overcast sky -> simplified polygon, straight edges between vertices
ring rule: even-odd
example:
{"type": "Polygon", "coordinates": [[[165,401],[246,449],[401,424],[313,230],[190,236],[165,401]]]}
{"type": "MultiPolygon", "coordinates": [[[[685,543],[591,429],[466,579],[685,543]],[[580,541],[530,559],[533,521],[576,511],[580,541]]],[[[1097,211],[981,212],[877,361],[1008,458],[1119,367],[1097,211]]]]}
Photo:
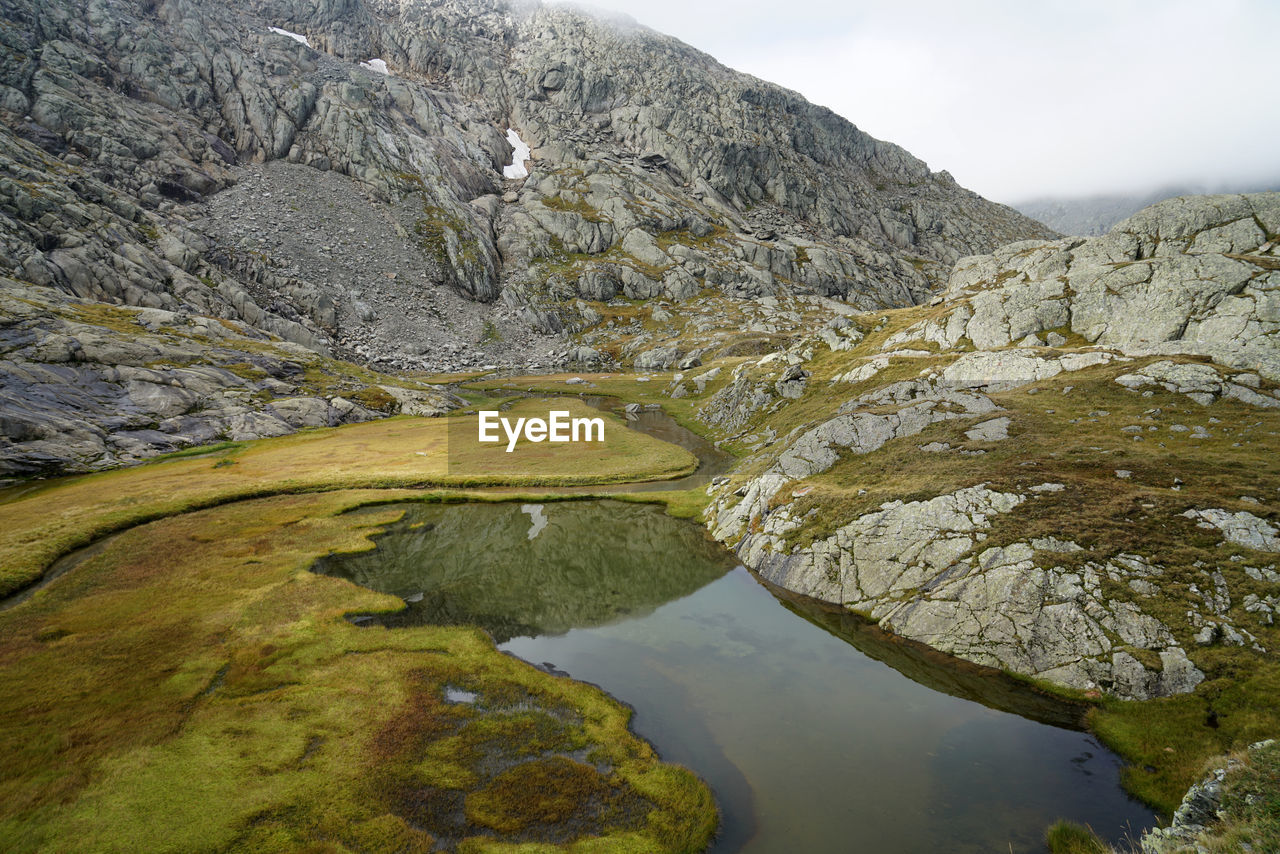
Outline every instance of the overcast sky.
{"type": "Polygon", "coordinates": [[[1001,202],[1018,202],[1037,196],[1143,191],[1174,182],[1206,185],[1280,182],[1280,103],[1275,86],[1280,68],[1280,2],[1276,0],[1072,0],[906,0],[810,0],[714,2],[695,0],[590,0],[594,6],[626,12],[642,24],[672,34],[734,68],[786,86],[839,113],[873,136],[900,144],[937,170],[948,169],[961,184],[1001,202]]]}

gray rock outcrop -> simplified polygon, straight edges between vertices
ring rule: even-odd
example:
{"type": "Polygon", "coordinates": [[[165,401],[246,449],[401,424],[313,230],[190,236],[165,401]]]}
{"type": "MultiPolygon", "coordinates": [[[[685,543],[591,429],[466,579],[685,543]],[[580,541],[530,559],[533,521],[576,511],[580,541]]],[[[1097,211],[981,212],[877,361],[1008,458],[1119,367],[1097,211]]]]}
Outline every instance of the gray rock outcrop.
{"type": "MultiPolygon", "coordinates": [[[[1269,514],[1200,503],[1160,511],[1149,487],[1181,494],[1183,479],[1164,476],[1148,487],[1153,471],[1105,464],[1119,447],[1087,447],[1110,412],[1070,403],[1075,416],[1055,424],[1059,401],[1084,395],[1185,396],[1209,424],[1161,422],[1162,408],[1135,406],[1119,431],[1131,443],[1151,442],[1164,463],[1167,441],[1221,442],[1227,435],[1248,467],[1255,427],[1274,437],[1262,421],[1237,419],[1240,405],[1263,413],[1280,405],[1276,384],[1280,360],[1280,258],[1275,254],[1280,194],[1176,199],[1137,214],[1103,239],[1016,243],[957,262],[946,293],[918,311],[919,319],[869,345],[841,348],[819,332],[767,357],[735,366],[733,381],[703,403],[698,415],[707,423],[741,436],[752,455],[742,464],[750,476],[711,487],[707,526],[747,564],[781,587],[858,611],[891,631],[964,658],[1076,689],[1139,699],[1189,692],[1207,678],[1202,648],[1234,645],[1266,656],[1270,641],[1251,632],[1274,624],[1275,598],[1265,584],[1275,571],[1230,551],[1280,552],[1280,534],[1269,514]],[[1026,539],[1003,517],[1050,519],[1037,509],[1075,492],[1067,507],[1105,500],[1123,482],[1139,513],[1122,510],[1125,526],[1150,525],[1154,543],[1171,527],[1194,539],[1196,527],[1222,536],[1196,539],[1200,555],[1187,574],[1170,571],[1156,554],[1082,546],[1073,540],[1070,513],[1057,519],[1062,535],[1026,539]],[[760,442],[775,412],[784,419],[788,402],[769,382],[796,359],[821,347],[837,357],[825,389],[802,395],[804,424],[760,442]],[[1076,454],[1098,454],[1108,482],[1092,482],[1087,469],[1071,470],[1073,482],[1027,483],[1024,474],[1046,465],[1058,468],[1064,447],[1076,454]],[[961,459],[1002,452],[998,446],[1014,447],[1027,458],[992,468],[1018,487],[991,488],[961,459]],[[868,509],[855,490],[864,455],[870,481],[912,491],[911,500],[890,500],[868,509]],[[915,444],[920,455],[936,459],[951,487],[935,495],[930,465],[910,463],[900,440],[929,429],[948,438],[915,444]]],[[[1238,501],[1260,509],[1266,500],[1243,493],[1238,501]]],[[[1134,463],[1147,460],[1135,443],[1134,463]]]]}
{"type": "Polygon", "coordinates": [[[334,363],[303,347],[269,337],[247,325],[158,309],[110,308],[0,278],[0,479],[107,468],[198,445],[282,435],[302,428],[335,426],[399,413],[434,416],[454,408],[462,402],[445,391],[394,382],[378,385],[332,374],[334,363]]]}
{"type": "MultiPolygon", "coordinates": [[[[1020,542],[1000,547],[982,547],[993,519],[1036,496],[994,491],[981,484],[921,502],[892,502],[841,527],[832,535],[800,550],[786,550],[783,537],[804,524],[784,509],[767,515],[758,533],[748,533],[738,542],[738,555],[771,582],[803,594],[843,605],[877,620],[882,628],[972,661],[1017,672],[1081,690],[1101,689],[1128,698],[1144,699],[1187,692],[1204,679],[1166,626],[1131,603],[1111,600],[1101,591],[1104,578],[1134,573],[1134,559],[1072,571],[1052,564],[1052,554],[1080,549],[1074,543],[1053,541],[1020,542]],[[1159,669],[1145,667],[1131,652],[1136,649],[1157,653],[1159,669]]],[[[1137,560],[1137,572],[1160,572],[1137,560]]]]}
{"type": "Polygon", "coordinates": [[[242,291],[271,273],[271,243],[233,258],[197,230],[178,228],[186,210],[238,183],[242,164],[279,160],[349,176],[374,199],[395,207],[408,198],[417,210],[406,222],[431,281],[488,302],[507,289],[516,301],[556,302],[550,267],[569,261],[584,297],[686,298],[704,288],[757,279],[767,287],[797,287],[890,305],[908,303],[928,290],[958,256],[1048,232],[1010,209],[984,201],[904,152],[787,91],[730,71],[684,44],[622,19],[526,4],[372,0],[317,4],[274,0],[89,3],[88,14],[69,0],[5,0],[0,6],[9,25],[3,45],[0,157],[17,167],[0,191],[10,237],[0,254],[3,271],[86,298],[172,309],[222,310],[302,344],[333,342],[333,314],[297,292],[331,290],[325,281],[282,279],[251,300],[207,283],[228,274],[242,291]],[[528,178],[504,182],[507,125],[517,127],[534,149],[528,178]],[[360,64],[373,56],[392,71],[381,75],[360,64]],[[110,223],[117,235],[106,240],[89,223],[110,223]],[[299,314],[272,304],[283,290],[299,314]]]}
{"type": "Polygon", "coordinates": [[[1223,365],[1280,380],[1280,258],[1277,235],[1280,225],[1280,192],[1237,196],[1208,196],[1171,199],[1133,215],[1101,238],[1011,243],[993,254],[960,259],[951,275],[946,292],[950,309],[943,318],[932,319],[896,337],[891,344],[924,339],[950,348],[965,337],[979,350],[995,350],[1044,332],[1069,331],[1096,345],[1113,348],[1130,355],[1203,355],[1223,365]]]}
{"type": "MultiPolygon", "coordinates": [[[[619,299],[686,302],[705,294],[746,301],[807,292],[870,307],[912,304],[938,285],[954,259],[1016,239],[1053,236],[1037,223],[969,192],[907,153],[786,90],[731,71],[690,47],[621,18],[502,0],[346,0],[316,3],[299,0],[0,0],[0,275],[74,299],[227,320],[314,351],[384,370],[454,371],[512,365],[604,364],[563,338],[604,323],[603,304],[619,299]],[[523,177],[506,178],[509,127],[533,148],[523,177]]],[[[136,406],[178,410],[190,402],[166,384],[164,392],[135,390],[136,406]]],[[[664,368],[666,344],[656,340],[623,354],[664,368]]],[[[73,399],[55,394],[41,412],[70,422],[79,417],[73,399]]],[[[308,423],[327,417],[295,404],[292,416],[308,423]]],[[[788,380],[781,392],[795,394],[803,384],[788,380]]],[[[56,441],[43,450],[56,469],[56,441]]]]}

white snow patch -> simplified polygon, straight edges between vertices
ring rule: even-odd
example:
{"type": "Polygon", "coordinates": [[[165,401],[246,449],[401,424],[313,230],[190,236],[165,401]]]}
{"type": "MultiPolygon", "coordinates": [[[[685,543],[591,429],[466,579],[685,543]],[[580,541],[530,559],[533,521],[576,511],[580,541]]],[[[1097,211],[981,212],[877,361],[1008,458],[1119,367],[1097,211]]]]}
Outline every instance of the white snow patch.
{"type": "Polygon", "coordinates": [[[390,76],[390,72],[385,61],[379,58],[369,60],[360,63],[360,67],[385,75],[390,76]]]}
{"type": "Polygon", "coordinates": [[[548,524],[548,519],[544,513],[544,505],[540,504],[525,504],[521,506],[521,512],[529,515],[531,519],[531,526],[527,534],[527,538],[531,541],[537,537],[548,524]]]}
{"type": "Polygon", "coordinates": [[[303,35],[283,29],[275,27],[269,27],[270,32],[286,36],[308,47],[312,47],[307,37],[303,35]]]}
{"type": "Polygon", "coordinates": [[[528,171],[524,164],[530,157],[530,148],[513,128],[508,128],[506,138],[513,149],[512,163],[503,168],[504,177],[510,179],[528,178],[528,171]]]}

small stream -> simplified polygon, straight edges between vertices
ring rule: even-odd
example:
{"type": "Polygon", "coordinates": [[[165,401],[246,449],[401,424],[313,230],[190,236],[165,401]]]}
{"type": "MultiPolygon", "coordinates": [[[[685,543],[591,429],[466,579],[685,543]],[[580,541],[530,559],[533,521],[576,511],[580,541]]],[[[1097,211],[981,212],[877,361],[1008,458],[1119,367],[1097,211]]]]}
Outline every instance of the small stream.
{"type": "Polygon", "coordinates": [[[654,744],[664,758],[695,769],[713,787],[722,812],[722,831],[712,851],[728,852],[1039,852],[1046,826],[1061,817],[1089,824],[1112,842],[1139,835],[1156,818],[1119,788],[1120,760],[1078,728],[1079,709],[1030,690],[1017,681],[894,638],[851,615],[796,596],[777,596],[695,525],[670,518],[657,506],[592,500],[538,504],[405,504],[405,516],[376,538],[376,550],[325,558],[315,568],[406,599],[410,606],[400,614],[356,620],[393,625],[440,623],[481,625],[492,633],[502,649],[546,669],[592,682],[635,709],[633,729],[654,744]]]}
{"type": "Polygon", "coordinates": [[[682,490],[697,486],[706,486],[714,476],[725,474],[731,469],[734,459],[731,455],[717,448],[712,442],[682,426],[659,408],[643,408],[636,412],[627,412],[622,402],[614,398],[584,395],[581,399],[590,406],[622,416],[627,420],[629,428],[683,448],[698,457],[698,467],[692,474],[680,479],[645,483],[619,487],[614,490],[631,492],[665,490],[682,490]]]}
{"type": "MultiPolygon", "coordinates": [[[[571,396],[576,397],[589,406],[622,418],[629,428],[685,449],[697,457],[698,465],[694,472],[684,477],[673,479],[613,484],[560,487],[538,487],[535,491],[545,494],[610,494],[676,490],[707,486],[713,477],[729,472],[735,460],[732,455],[718,448],[715,444],[681,425],[658,407],[646,407],[628,413],[624,402],[617,398],[600,395],[550,395],[539,393],[518,393],[507,390],[486,392],[496,399],[514,396],[551,402],[571,396]]],[[[486,491],[530,492],[529,487],[489,487],[486,491]]]]}

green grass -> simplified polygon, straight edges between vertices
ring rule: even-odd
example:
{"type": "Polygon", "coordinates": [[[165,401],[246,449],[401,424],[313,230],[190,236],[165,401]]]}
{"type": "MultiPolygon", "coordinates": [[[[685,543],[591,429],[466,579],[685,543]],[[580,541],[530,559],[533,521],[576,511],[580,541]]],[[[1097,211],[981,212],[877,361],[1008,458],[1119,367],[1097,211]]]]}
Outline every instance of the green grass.
{"type": "Polygon", "coordinates": [[[1050,854],[1108,854],[1109,849],[1089,828],[1067,821],[1057,821],[1047,830],[1045,841],[1050,854]]]}
{"type": "MultiPolygon", "coordinates": [[[[793,505],[795,513],[818,511],[794,541],[803,544],[832,533],[836,527],[891,500],[920,500],[985,481],[997,489],[1019,491],[1044,482],[1063,482],[1068,489],[1042,497],[995,521],[990,545],[1033,537],[1064,534],[1063,519],[1071,519],[1070,537],[1100,553],[1135,552],[1168,561],[1189,563],[1221,538],[1185,524],[1160,522],[1194,504],[1269,512],[1238,500],[1259,482],[1280,481],[1271,432],[1280,431],[1280,413],[1222,400],[1207,409],[1180,395],[1160,391],[1147,398],[1114,384],[1113,377],[1137,369],[1133,362],[1061,375],[1028,387],[989,396],[1005,411],[935,424],[916,435],[893,440],[871,455],[846,454],[831,470],[805,480],[815,491],[793,505]],[[1008,439],[988,444],[970,440],[963,434],[975,424],[998,415],[1011,417],[1008,439]],[[1174,423],[1205,424],[1214,435],[1199,441],[1167,429],[1174,423]],[[918,447],[933,442],[949,443],[954,451],[922,454],[918,447]],[[1136,442],[1120,428],[1136,423],[1144,427],[1143,441],[1136,442]],[[1127,481],[1116,478],[1118,468],[1133,472],[1127,481]],[[1199,542],[1191,551],[1186,548],[1188,537],[1199,542]],[[1172,490],[1176,477],[1184,482],[1181,490],[1172,490]],[[981,455],[963,455],[960,450],[983,451],[981,455]],[[1162,411],[1153,417],[1143,414],[1157,407],[1162,411]],[[1220,419],[1222,426],[1207,423],[1210,416],[1220,419]],[[1144,432],[1147,426],[1158,426],[1156,433],[1144,432]],[[1247,430],[1232,425],[1257,424],[1247,430]]],[[[801,423],[819,422],[816,411],[831,414],[842,397],[818,384],[813,401],[793,404],[793,412],[808,415],[801,423]]],[[[919,359],[906,369],[916,374],[931,360],[919,359]]]]}
{"type": "Polygon", "coordinates": [[[396,610],[402,602],[307,570],[314,559],[332,550],[355,550],[400,511],[345,513],[361,504],[411,495],[378,491],[345,491],[247,501],[163,520],[127,531],[65,578],[0,617],[0,751],[0,832],[9,851],[196,850],[429,850],[438,836],[461,836],[465,850],[494,850],[487,831],[521,832],[547,850],[699,851],[715,826],[715,807],[705,786],[684,769],[661,765],[650,747],[628,732],[629,712],[592,686],[550,676],[496,650],[486,634],[467,628],[358,629],[342,614],[396,610]],[[475,705],[445,702],[446,685],[477,693],[475,705]],[[582,750],[590,765],[571,758],[582,750]]]}
{"type": "Polygon", "coordinates": [[[558,196],[542,198],[542,204],[547,208],[558,211],[576,213],[584,219],[591,222],[605,222],[609,219],[587,202],[581,193],[569,190],[561,190],[558,196]]]}
{"type": "Polygon", "coordinates": [[[132,336],[142,335],[145,331],[137,319],[137,312],[123,307],[117,307],[102,303],[67,304],[61,312],[66,318],[72,321],[105,328],[117,332],[132,336]]]}
{"type": "Polygon", "coordinates": [[[1191,694],[1142,702],[1104,701],[1090,716],[1090,727],[1106,744],[1131,762],[1122,772],[1122,780],[1127,790],[1168,815],[1174,810],[1191,784],[1203,775],[1206,760],[1280,734],[1280,710],[1273,699],[1280,695],[1280,667],[1274,660],[1239,650],[1215,648],[1219,661],[1206,661],[1194,650],[1188,651],[1210,677],[1191,694]]]}
{"type": "Polygon", "coordinates": [[[644,372],[652,380],[640,383],[637,379],[640,374],[627,372],[595,373],[564,373],[501,378],[466,383],[462,390],[481,390],[489,392],[515,391],[567,395],[590,395],[616,398],[623,401],[645,404],[657,404],[681,426],[701,435],[710,435],[707,425],[698,419],[696,409],[711,395],[731,379],[733,362],[722,361],[683,372],[688,377],[709,370],[717,365],[722,367],[720,377],[706,384],[704,394],[692,394],[682,398],[672,398],[665,394],[674,372],[644,372]],[[588,387],[568,384],[567,380],[575,377],[581,378],[592,384],[588,387]]]}
{"type": "MultiPolygon", "coordinates": [[[[37,579],[61,555],[106,534],[160,518],[251,497],[350,488],[523,486],[527,487],[602,484],[680,477],[696,469],[696,459],[684,449],[621,427],[622,421],[569,398],[554,404],[575,416],[606,417],[606,443],[522,444],[510,455],[500,446],[469,442],[477,433],[477,416],[427,419],[404,416],[336,428],[320,429],[245,444],[220,453],[220,466],[201,456],[188,456],[63,481],[0,506],[0,595],[15,591],[37,579]]],[[[549,406],[543,401],[520,401],[506,413],[510,417],[547,414],[549,406]]]]}
{"type": "Polygon", "coordinates": [[[1229,773],[1224,786],[1221,807],[1229,816],[1207,847],[1216,854],[1245,850],[1264,851],[1280,851],[1280,744],[1274,744],[1243,754],[1238,754],[1235,758],[1243,763],[1242,767],[1229,773]]]}
{"type": "Polygon", "coordinates": [[[225,441],[188,448],[155,457],[153,461],[159,461],[204,456],[239,450],[245,446],[244,442],[225,441]]]}
{"type": "Polygon", "coordinates": [[[700,520],[710,500],[703,487],[699,486],[685,490],[655,491],[613,495],[618,500],[639,503],[661,503],[665,505],[667,514],[679,519],[700,520]]]}
{"type": "MultiPolygon", "coordinates": [[[[663,231],[656,235],[655,239],[657,244],[664,252],[674,245],[680,245],[695,249],[705,250],[724,245],[730,233],[720,225],[712,225],[710,231],[705,235],[700,237],[685,229],[663,231]]],[[[797,263],[801,263],[799,259],[804,251],[801,247],[797,252],[797,263]]],[[[804,257],[807,262],[807,253],[804,257]]]]}

